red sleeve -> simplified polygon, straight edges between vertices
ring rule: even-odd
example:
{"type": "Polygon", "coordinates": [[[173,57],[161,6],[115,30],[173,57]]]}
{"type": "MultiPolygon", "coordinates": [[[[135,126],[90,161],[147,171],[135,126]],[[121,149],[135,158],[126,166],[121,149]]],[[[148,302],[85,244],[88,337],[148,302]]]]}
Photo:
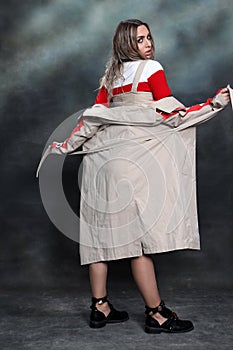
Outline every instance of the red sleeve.
{"type": "Polygon", "coordinates": [[[172,94],[167,82],[166,77],[163,70],[160,70],[155,73],[151,75],[148,79],[148,83],[150,87],[152,93],[155,100],[158,100],[168,96],[172,95],[172,94]]]}
{"type": "Polygon", "coordinates": [[[102,104],[109,105],[108,96],[108,92],[106,88],[104,87],[102,87],[99,91],[98,93],[95,101],[94,104],[102,104]]]}

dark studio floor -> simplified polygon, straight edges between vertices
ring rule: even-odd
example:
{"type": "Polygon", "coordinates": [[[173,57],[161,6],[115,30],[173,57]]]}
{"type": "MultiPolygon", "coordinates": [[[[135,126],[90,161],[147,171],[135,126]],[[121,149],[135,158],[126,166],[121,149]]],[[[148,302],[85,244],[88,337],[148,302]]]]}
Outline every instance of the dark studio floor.
{"type": "Polygon", "coordinates": [[[166,304],[175,310],[181,318],[189,318],[194,322],[195,330],[189,333],[179,334],[170,334],[149,335],[144,332],[144,306],[136,290],[126,284],[121,292],[115,287],[111,292],[111,299],[117,309],[126,309],[130,315],[130,319],[123,324],[108,325],[102,329],[96,330],[89,328],[88,324],[90,299],[88,288],[84,287],[82,293],[71,291],[53,290],[33,292],[23,290],[19,291],[1,291],[0,312],[1,316],[0,339],[0,349],[6,350],[31,349],[35,350],[57,349],[66,350],[80,349],[84,350],[113,349],[194,349],[217,350],[232,349],[233,335],[233,324],[232,320],[233,308],[233,296],[231,291],[211,291],[204,290],[175,293],[170,291],[166,295],[166,304]]]}

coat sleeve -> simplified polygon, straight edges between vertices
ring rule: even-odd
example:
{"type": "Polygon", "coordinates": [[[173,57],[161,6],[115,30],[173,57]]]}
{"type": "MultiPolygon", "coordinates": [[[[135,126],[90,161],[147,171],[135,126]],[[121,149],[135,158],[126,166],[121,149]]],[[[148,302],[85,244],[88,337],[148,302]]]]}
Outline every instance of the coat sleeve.
{"type": "Polygon", "coordinates": [[[228,103],[225,100],[220,89],[214,98],[210,98],[204,103],[199,104],[189,107],[182,106],[175,109],[172,112],[168,113],[163,110],[159,111],[163,118],[163,123],[175,128],[181,130],[185,129],[191,126],[195,126],[200,124],[210,119],[215,116],[215,115],[226,107],[228,103]]]}
{"type": "Polygon", "coordinates": [[[47,148],[43,154],[37,169],[36,177],[38,177],[40,169],[43,163],[50,154],[65,155],[70,154],[79,148],[85,141],[93,136],[97,131],[102,124],[102,122],[97,119],[91,121],[87,118],[82,115],[78,120],[77,126],[72,130],[71,134],[67,137],[65,141],[61,142],[53,141],[47,148]]]}
{"type": "Polygon", "coordinates": [[[50,145],[52,152],[52,153],[61,154],[66,154],[71,153],[77,149],[79,147],[88,139],[92,137],[97,131],[101,123],[98,123],[97,120],[90,122],[90,120],[87,120],[83,115],[76,127],[72,130],[71,134],[67,137],[65,141],[61,142],[57,142],[55,141],[50,145]]]}

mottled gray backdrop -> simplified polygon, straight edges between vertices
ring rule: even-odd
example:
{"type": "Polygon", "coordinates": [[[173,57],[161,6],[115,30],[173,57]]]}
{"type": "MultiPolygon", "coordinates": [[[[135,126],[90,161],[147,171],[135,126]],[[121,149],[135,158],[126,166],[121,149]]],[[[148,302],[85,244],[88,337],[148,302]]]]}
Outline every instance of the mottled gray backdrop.
{"type": "MultiPolygon", "coordinates": [[[[99,79],[103,73],[110,49],[112,36],[118,21],[128,18],[138,18],[149,23],[155,39],[157,58],[163,65],[173,94],[187,105],[202,102],[228,83],[233,84],[233,0],[116,0],[7,0],[0,3],[0,45],[1,53],[0,60],[1,156],[0,184],[1,188],[1,233],[0,260],[1,286],[12,288],[73,288],[78,289],[88,282],[87,268],[79,266],[78,245],[59,232],[50,221],[42,205],[35,171],[46,141],[55,128],[69,115],[92,104],[95,97],[99,79]]],[[[233,144],[232,138],[233,116],[229,107],[216,118],[198,128],[197,150],[198,197],[202,252],[188,251],[157,255],[155,259],[162,288],[180,288],[218,287],[231,288],[233,284],[233,260],[232,256],[233,236],[233,164],[232,160],[233,144]]],[[[74,210],[78,210],[77,168],[81,157],[66,158],[63,179],[67,198],[74,210]]],[[[110,281],[120,284],[129,276],[129,261],[110,263],[111,273],[110,281]]]]}

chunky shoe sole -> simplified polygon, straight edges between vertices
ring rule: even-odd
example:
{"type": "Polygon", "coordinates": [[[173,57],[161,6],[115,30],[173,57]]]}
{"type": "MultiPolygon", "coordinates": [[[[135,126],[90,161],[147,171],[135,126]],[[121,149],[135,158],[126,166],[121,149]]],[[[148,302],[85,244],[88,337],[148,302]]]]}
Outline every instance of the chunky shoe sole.
{"type": "Polygon", "coordinates": [[[164,332],[165,333],[185,333],[193,330],[194,328],[194,326],[190,326],[189,328],[182,330],[177,330],[161,328],[157,328],[153,327],[145,326],[145,332],[151,334],[159,334],[164,332]]]}
{"type": "Polygon", "coordinates": [[[90,321],[89,326],[92,328],[97,328],[95,329],[100,328],[101,328],[105,326],[106,326],[107,323],[106,320],[102,320],[104,321],[90,321]]]}

